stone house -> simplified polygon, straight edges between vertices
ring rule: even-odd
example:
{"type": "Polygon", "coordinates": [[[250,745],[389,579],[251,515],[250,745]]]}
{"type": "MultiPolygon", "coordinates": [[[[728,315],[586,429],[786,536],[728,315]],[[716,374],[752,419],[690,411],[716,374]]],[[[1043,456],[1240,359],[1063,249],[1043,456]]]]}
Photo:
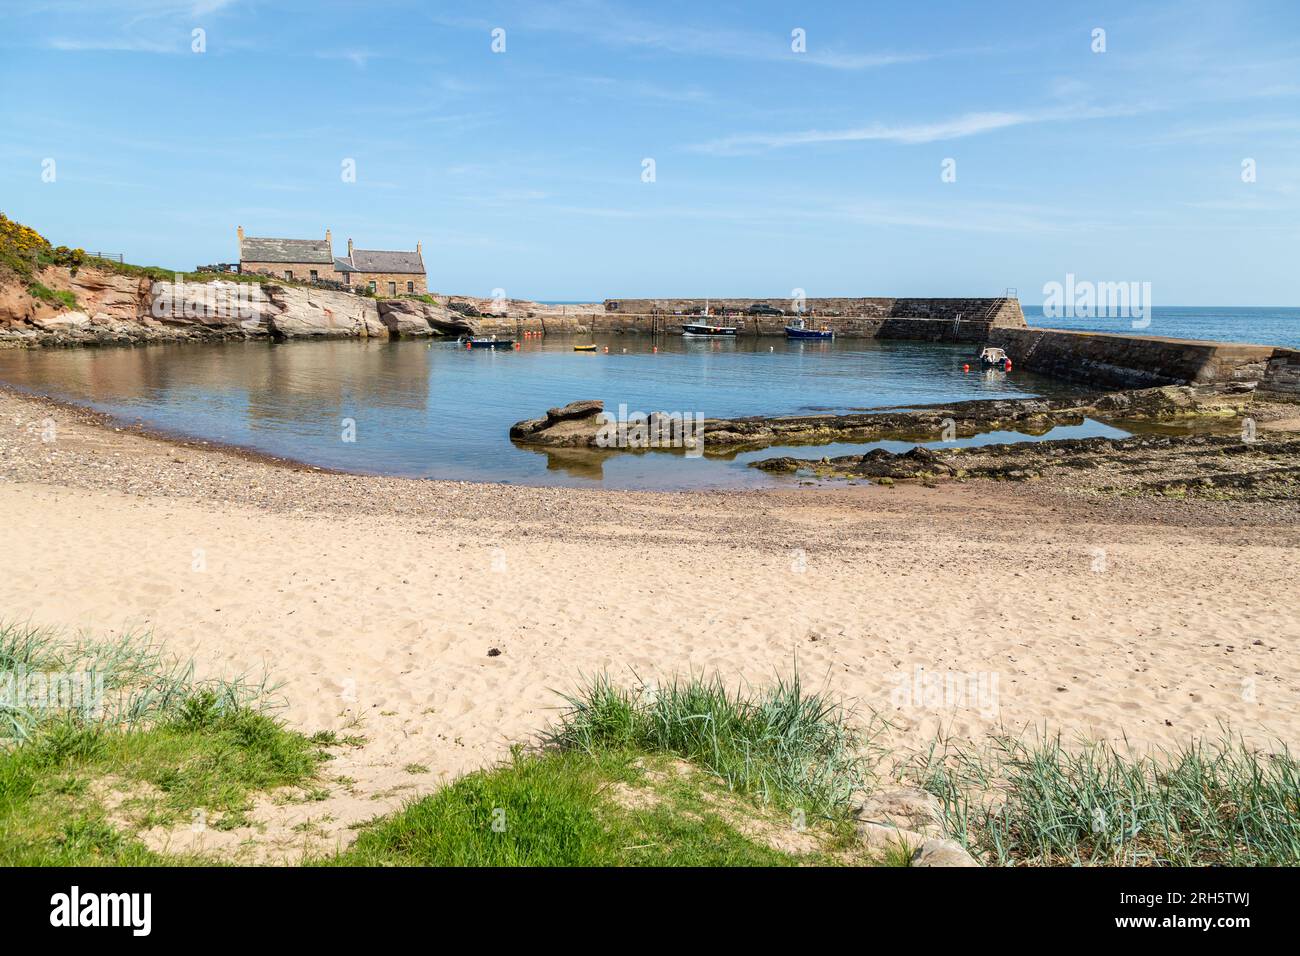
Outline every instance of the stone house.
{"type": "Polygon", "coordinates": [[[427,294],[427,277],[422,257],[422,244],[418,241],[414,251],[363,250],[354,247],[353,241],[349,237],[347,257],[333,259],[333,267],[343,284],[363,287],[381,296],[397,296],[405,294],[427,294]]]}
{"type": "Polygon", "coordinates": [[[335,268],[330,230],[326,229],[324,240],[293,239],[246,236],[241,225],[237,230],[240,273],[260,273],[291,280],[306,281],[321,279],[339,281],[340,277],[335,268]]]}

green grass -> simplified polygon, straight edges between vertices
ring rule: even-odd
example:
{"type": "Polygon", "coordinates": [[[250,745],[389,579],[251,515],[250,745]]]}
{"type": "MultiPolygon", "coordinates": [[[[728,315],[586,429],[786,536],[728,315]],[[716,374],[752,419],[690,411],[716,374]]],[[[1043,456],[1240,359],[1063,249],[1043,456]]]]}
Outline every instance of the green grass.
{"type": "MultiPolygon", "coordinates": [[[[906,865],[903,849],[873,858],[857,840],[852,798],[873,786],[878,720],[857,731],[832,698],[803,690],[797,677],[757,691],[727,688],[718,678],[693,678],[621,689],[602,676],[569,695],[555,724],[535,751],[516,747],[507,763],[470,774],[358,828],[358,839],[347,851],[306,861],[313,865],[486,866],[668,866],[906,865]]],[[[256,795],[288,790],[301,802],[328,798],[318,771],[329,747],[364,746],[364,738],[327,730],[308,737],[288,729],[264,711],[273,690],[264,682],[196,682],[189,666],[169,666],[147,637],[128,635],[111,640],[71,639],[26,625],[0,625],[0,674],[81,669],[102,679],[103,707],[90,708],[74,701],[52,711],[0,689],[0,733],[12,742],[0,749],[0,865],[145,865],[220,862],[151,852],[140,837],[149,827],[182,828],[197,816],[214,831],[248,826],[256,795]]],[[[964,746],[941,742],[901,765],[899,777],[937,794],[947,832],[987,865],[1300,865],[1300,767],[1287,751],[1260,753],[1234,737],[1140,754],[1099,742],[1071,745],[1045,733],[964,746]]],[[[418,780],[430,767],[412,762],[402,768],[418,780]]],[[[352,788],[351,778],[335,776],[330,784],[352,788]]]]}
{"type": "Polygon", "coordinates": [[[810,827],[794,848],[782,845],[795,826],[787,815],[763,809],[730,793],[715,776],[664,757],[625,751],[607,751],[597,754],[556,750],[527,754],[517,748],[510,762],[501,767],[469,774],[439,791],[365,827],[352,847],[338,856],[313,861],[326,865],[473,866],[774,866],[844,863],[851,844],[833,827],[810,827]]]}
{"type": "Polygon", "coordinates": [[[261,709],[271,702],[266,683],[194,682],[190,666],[168,666],[152,642],[132,635],[109,641],[66,639],[52,631],[12,624],[0,626],[0,676],[47,674],[74,671],[94,675],[104,694],[94,700],[51,701],[17,693],[22,684],[0,685],[0,732],[9,742],[0,747],[0,865],[148,865],[197,861],[160,855],[147,849],[136,833],[149,827],[187,825],[197,819],[217,830],[246,824],[254,793],[312,783],[324,754],[313,740],[288,729],[261,709]]]}
{"type": "Polygon", "coordinates": [[[986,748],[937,747],[918,760],[913,770],[918,781],[942,800],[947,830],[987,865],[1234,866],[1300,865],[1300,767],[1286,750],[1270,754],[1255,751],[1227,733],[1214,743],[1194,742],[1173,750],[1136,754],[1094,741],[1067,749],[1059,737],[998,738],[986,748]]]}
{"type": "Polygon", "coordinates": [[[805,693],[797,678],[755,693],[728,690],[719,679],[677,679],[663,688],[622,689],[602,676],[564,698],[568,704],[540,752],[526,753],[517,747],[509,764],[469,775],[364,829],[353,847],[336,858],[318,861],[337,865],[612,866],[772,866],[899,861],[869,859],[857,842],[849,811],[852,794],[867,783],[868,739],[851,730],[842,709],[825,695],[805,693]]]}
{"type": "Polygon", "coordinates": [[[75,294],[66,290],[52,290],[39,282],[33,281],[27,285],[29,294],[34,298],[55,305],[60,305],[67,309],[77,309],[78,303],[75,294]]]}
{"type": "Polygon", "coordinates": [[[630,750],[677,755],[715,773],[731,790],[785,807],[799,807],[810,813],[832,814],[846,808],[853,794],[870,783],[872,742],[880,727],[873,724],[866,733],[852,729],[847,714],[828,695],[804,692],[798,676],[760,691],[728,690],[719,677],[674,679],[664,687],[619,688],[601,676],[564,698],[568,705],[550,739],[561,748],[593,754],[608,750],[630,750]]]}

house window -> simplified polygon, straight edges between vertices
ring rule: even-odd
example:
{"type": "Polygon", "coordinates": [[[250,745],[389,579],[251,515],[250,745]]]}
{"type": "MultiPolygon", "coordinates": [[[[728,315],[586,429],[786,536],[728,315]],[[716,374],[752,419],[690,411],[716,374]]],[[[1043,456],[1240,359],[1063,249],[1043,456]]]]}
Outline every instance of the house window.
{"type": "Polygon", "coordinates": [[[318,280],[318,270],[310,270],[310,277],[312,281],[318,280]]]}
{"type": "Polygon", "coordinates": [[[409,280],[406,284],[406,289],[407,293],[413,293],[414,289],[413,282],[409,280]]]}
{"type": "Polygon", "coordinates": [[[342,272],[342,280],[345,285],[350,285],[350,279],[351,273],[347,272],[342,272]]]}
{"type": "Polygon", "coordinates": [[[376,292],[376,281],[372,280],[368,282],[368,291],[372,293],[376,292]]]}
{"type": "Polygon", "coordinates": [[[284,274],[284,278],[288,280],[293,280],[293,274],[292,270],[286,270],[284,274]]]}
{"type": "Polygon", "coordinates": [[[396,296],[396,282],[389,282],[388,286],[389,296],[396,296]]]}

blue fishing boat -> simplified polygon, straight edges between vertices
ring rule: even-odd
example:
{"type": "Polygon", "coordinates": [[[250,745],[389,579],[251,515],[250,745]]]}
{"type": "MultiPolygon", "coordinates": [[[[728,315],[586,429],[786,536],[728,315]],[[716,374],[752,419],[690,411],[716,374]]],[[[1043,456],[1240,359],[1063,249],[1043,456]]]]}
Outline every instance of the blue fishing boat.
{"type": "Polygon", "coordinates": [[[795,318],[785,326],[786,337],[793,339],[832,339],[834,334],[832,330],[827,328],[817,329],[807,327],[804,318],[795,318]]]}

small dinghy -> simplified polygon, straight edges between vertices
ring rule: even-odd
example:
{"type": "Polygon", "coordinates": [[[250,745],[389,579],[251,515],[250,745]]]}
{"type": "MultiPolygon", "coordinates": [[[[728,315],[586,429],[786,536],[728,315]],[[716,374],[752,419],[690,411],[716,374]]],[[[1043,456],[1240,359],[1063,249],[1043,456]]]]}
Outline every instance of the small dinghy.
{"type": "Polygon", "coordinates": [[[595,352],[597,349],[597,345],[593,343],[594,344],[581,344],[573,346],[573,350],[579,352],[595,352]]]}
{"type": "Polygon", "coordinates": [[[979,359],[983,368],[1002,368],[1009,371],[1011,367],[1011,361],[1003,349],[994,347],[986,347],[980,352],[979,359]]]}
{"type": "Polygon", "coordinates": [[[785,326],[785,333],[788,338],[795,339],[832,339],[834,334],[832,330],[827,328],[816,329],[807,327],[805,320],[801,318],[795,318],[785,326]]]}
{"type": "Polygon", "coordinates": [[[464,344],[464,348],[471,349],[483,348],[494,349],[512,349],[516,346],[513,338],[499,338],[495,335],[489,336],[474,336],[462,337],[457,341],[464,344]]]}

